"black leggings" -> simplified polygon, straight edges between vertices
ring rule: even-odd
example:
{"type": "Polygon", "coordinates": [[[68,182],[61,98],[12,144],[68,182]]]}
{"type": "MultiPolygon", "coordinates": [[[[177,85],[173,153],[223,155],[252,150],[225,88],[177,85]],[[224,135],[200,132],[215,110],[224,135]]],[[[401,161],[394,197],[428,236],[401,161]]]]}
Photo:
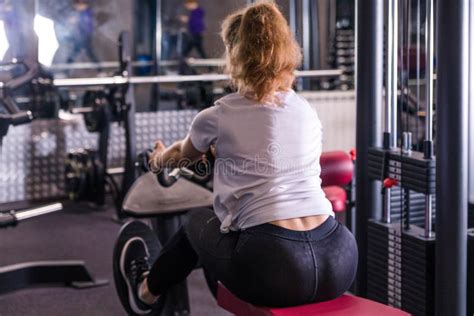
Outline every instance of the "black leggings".
{"type": "Polygon", "coordinates": [[[240,232],[220,233],[220,222],[211,209],[199,209],[189,213],[187,222],[165,246],[157,260],[152,267],[147,280],[150,291],[156,295],[165,293],[168,289],[186,278],[200,261],[205,270],[219,280],[238,297],[255,305],[280,307],[299,305],[336,298],[348,290],[354,279],[357,267],[358,255],[356,243],[350,231],[331,217],[315,229],[307,231],[293,231],[270,224],[265,224],[249,228],[240,232]]]}

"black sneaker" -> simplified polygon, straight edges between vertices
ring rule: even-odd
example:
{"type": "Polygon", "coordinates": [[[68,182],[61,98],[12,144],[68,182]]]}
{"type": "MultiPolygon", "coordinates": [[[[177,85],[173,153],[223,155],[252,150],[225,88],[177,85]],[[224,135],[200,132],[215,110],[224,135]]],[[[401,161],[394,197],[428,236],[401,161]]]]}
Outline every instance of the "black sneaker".
{"type": "Polygon", "coordinates": [[[131,308],[136,314],[141,315],[147,314],[151,312],[151,306],[141,301],[138,295],[139,291],[139,286],[145,277],[145,273],[149,271],[150,267],[148,262],[149,254],[147,246],[144,240],[139,237],[134,237],[127,241],[122,250],[120,258],[120,270],[123,278],[126,282],[128,289],[129,304],[131,308]]]}

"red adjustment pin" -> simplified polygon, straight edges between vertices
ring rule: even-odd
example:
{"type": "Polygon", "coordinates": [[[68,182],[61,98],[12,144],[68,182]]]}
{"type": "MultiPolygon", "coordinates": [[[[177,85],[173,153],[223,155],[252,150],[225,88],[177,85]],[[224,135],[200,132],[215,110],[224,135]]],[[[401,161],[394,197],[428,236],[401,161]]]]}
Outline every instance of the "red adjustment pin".
{"type": "Polygon", "coordinates": [[[390,178],[386,178],[385,180],[384,178],[383,184],[384,188],[392,188],[394,186],[398,185],[398,181],[394,179],[390,178]]]}
{"type": "Polygon", "coordinates": [[[353,148],[349,151],[349,154],[351,158],[352,161],[355,161],[356,159],[356,150],[357,149],[353,148]]]}

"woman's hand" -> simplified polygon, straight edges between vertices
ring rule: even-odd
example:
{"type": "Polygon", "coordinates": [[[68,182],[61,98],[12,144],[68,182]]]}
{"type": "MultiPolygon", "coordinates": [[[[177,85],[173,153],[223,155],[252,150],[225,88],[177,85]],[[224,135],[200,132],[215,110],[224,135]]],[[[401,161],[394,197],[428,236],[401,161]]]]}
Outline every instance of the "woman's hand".
{"type": "Polygon", "coordinates": [[[157,140],[154,147],[153,152],[150,154],[149,163],[150,170],[155,173],[160,171],[163,166],[163,154],[166,150],[166,147],[161,140],[157,140]]]}

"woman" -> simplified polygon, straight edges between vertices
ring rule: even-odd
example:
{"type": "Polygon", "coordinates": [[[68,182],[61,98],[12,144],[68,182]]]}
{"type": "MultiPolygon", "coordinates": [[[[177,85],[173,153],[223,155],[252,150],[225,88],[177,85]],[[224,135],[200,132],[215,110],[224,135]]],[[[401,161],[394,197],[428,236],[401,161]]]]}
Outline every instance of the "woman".
{"type": "Polygon", "coordinates": [[[187,222],[163,249],[155,263],[148,263],[146,243],[138,237],[129,241],[122,250],[121,267],[123,277],[128,285],[130,304],[137,314],[147,313],[154,302],[172,286],[186,278],[198,262],[237,296],[253,304],[268,306],[290,306],[333,299],[344,293],[350,286],[355,276],[358,257],[356,244],[351,233],[334,219],[333,211],[321,188],[319,159],[322,145],[322,128],[316,112],[306,101],[292,90],[293,74],[301,59],[300,50],[290,31],[285,18],[273,3],[258,3],[234,14],[224,21],[222,34],[226,49],[228,70],[238,91],[217,101],[214,106],[200,112],[194,120],[187,137],[168,148],[158,141],[149,165],[158,170],[164,166],[173,167],[185,159],[196,160],[213,147],[217,156],[214,174],[214,211],[205,209],[191,211],[187,222]]]}

